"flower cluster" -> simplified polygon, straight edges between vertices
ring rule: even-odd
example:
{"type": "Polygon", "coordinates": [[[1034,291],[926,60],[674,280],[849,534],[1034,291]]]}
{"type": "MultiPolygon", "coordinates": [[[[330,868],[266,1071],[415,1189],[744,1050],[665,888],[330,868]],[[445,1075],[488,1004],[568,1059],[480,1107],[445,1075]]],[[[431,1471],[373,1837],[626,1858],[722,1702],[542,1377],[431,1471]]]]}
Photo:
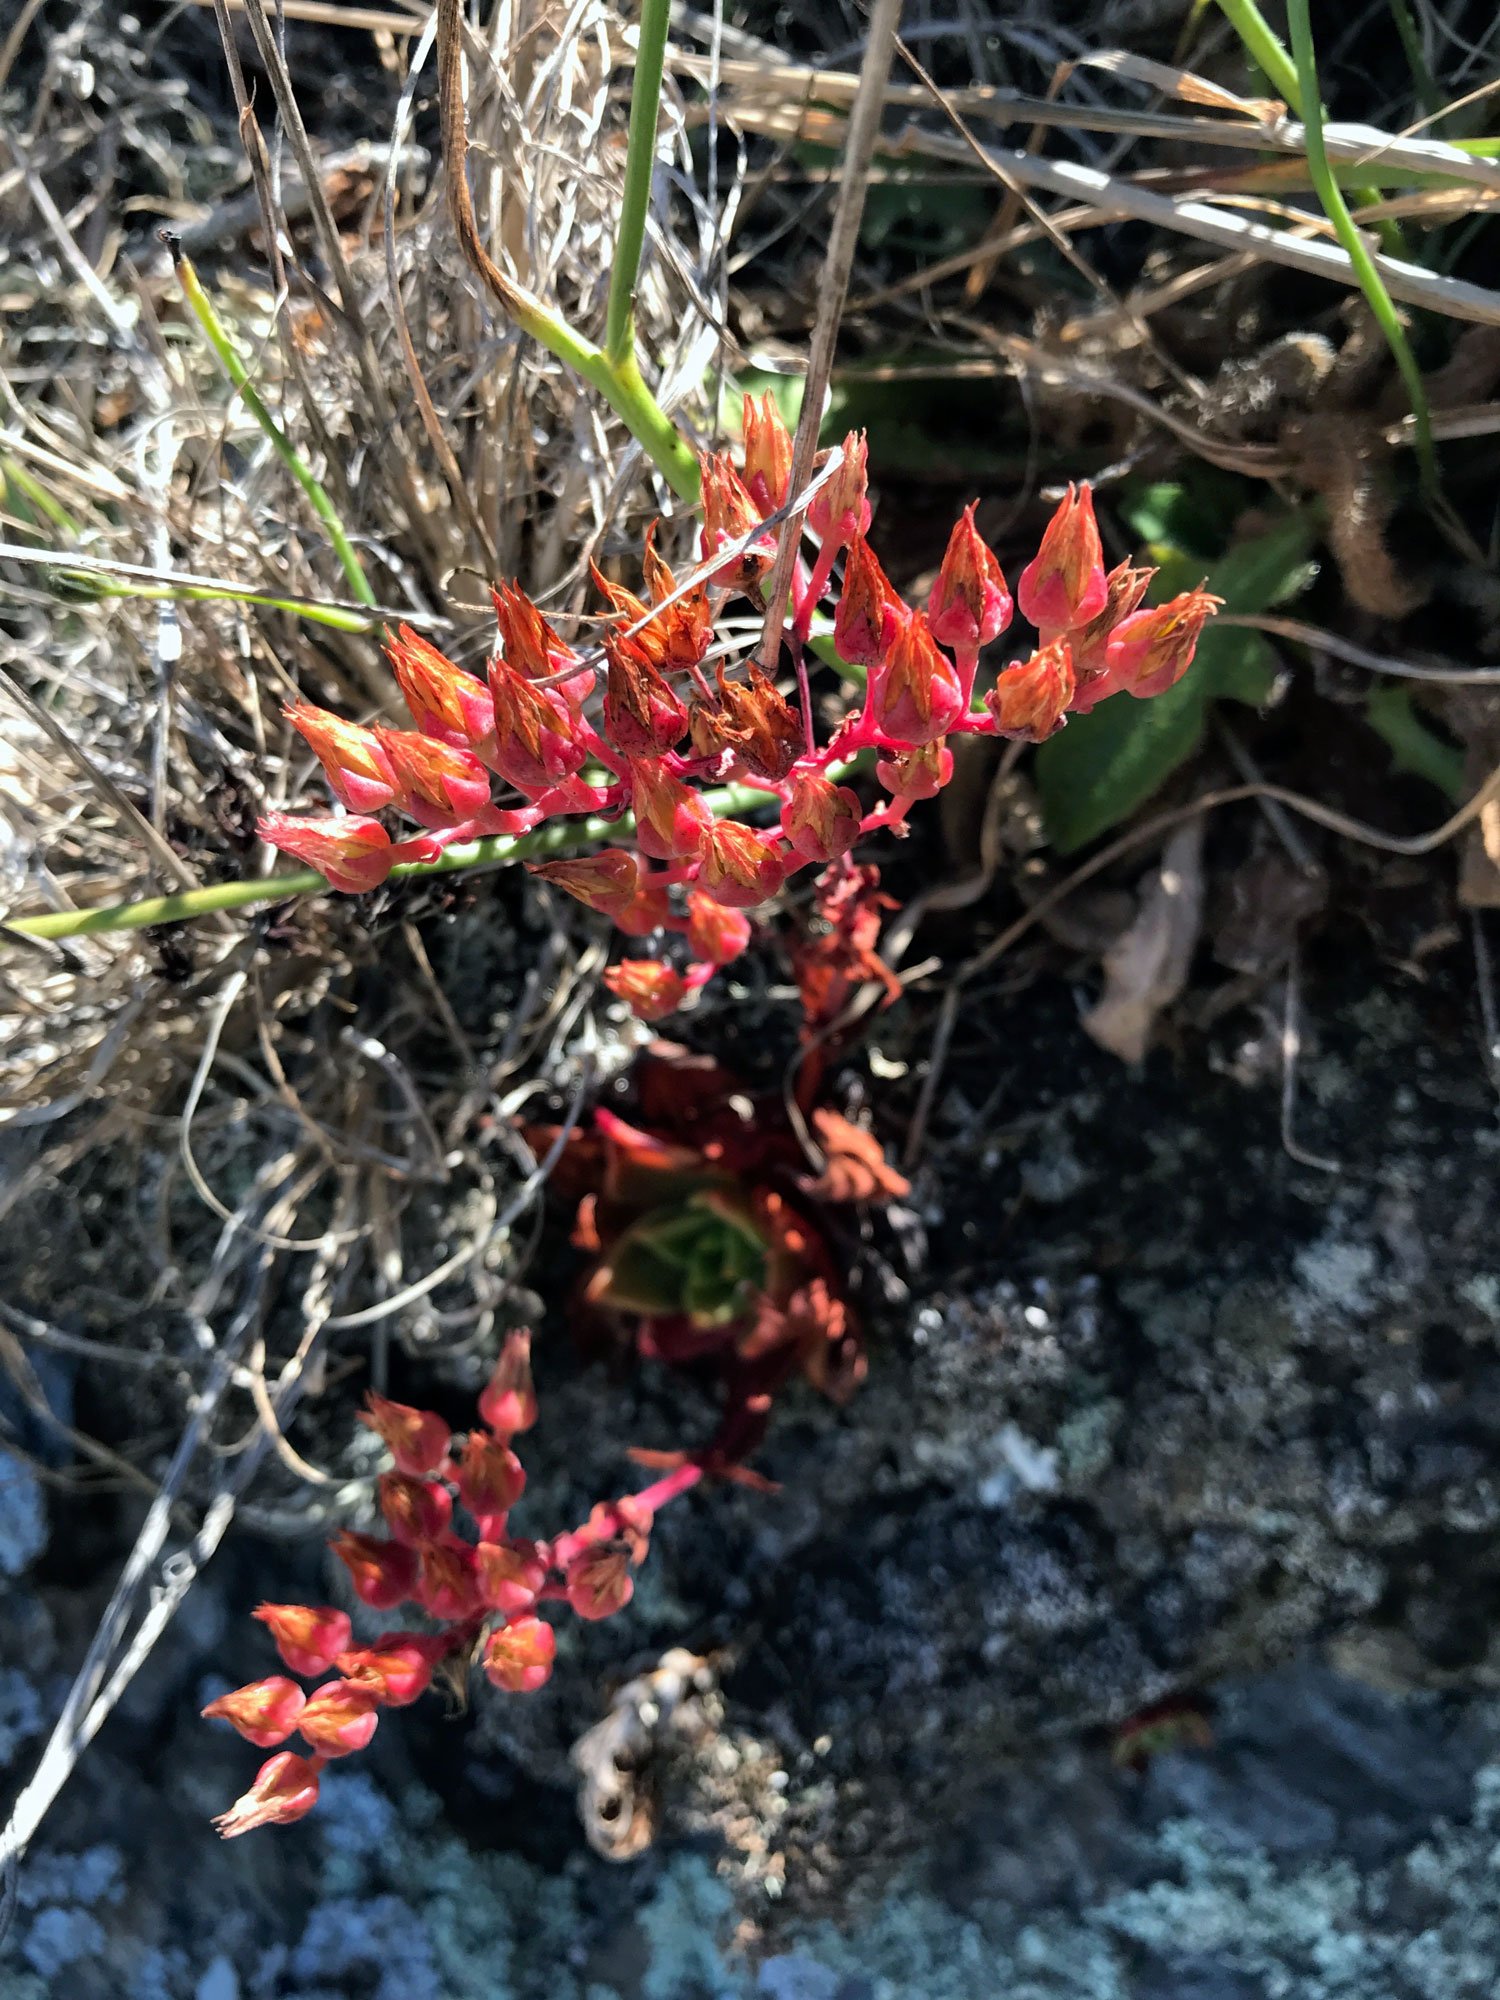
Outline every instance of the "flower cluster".
{"type": "Polygon", "coordinates": [[[599,659],[567,644],[515,584],[494,589],[499,642],[480,681],[405,625],[388,642],[388,654],[416,728],[364,727],[300,701],[286,715],[313,750],[344,813],[331,819],[268,814],[261,834],[351,893],[379,886],[397,862],[434,860],[448,844],[484,835],[521,835],[560,815],[614,817],[632,842],[532,867],[638,940],[679,935],[686,949],[624,959],[604,976],[645,1021],[663,1020],[749,943],[749,918],[796,870],[838,862],[868,832],[901,825],[913,803],[936,794],[953,774],[952,736],[978,732],[1036,743],[1113,693],[1152,697],[1182,677],[1216,600],[1201,588],[1143,609],[1153,571],[1124,563],[1106,572],[1088,485],[1069,489],[1012,594],[968,507],[955,526],[925,607],[910,607],[893,588],[870,544],[864,436],[851,433],[807,507],[817,555],[795,567],[791,640],[800,657],[821,606],[833,605],[832,636],[843,662],[867,671],[865,695],[820,745],[805,685],[795,709],[762,662],[730,670],[714,631],[722,605],[737,592],[758,601],[777,549],[772,518],[788,501],[792,442],[770,398],[745,400],[743,467],[714,453],[701,458],[703,572],[680,585],[647,533],[641,596],[593,572],[609,606],[599,659]],[[1036,647],[1004,668],[976,701],[980,655],[1008,629],[1015,606],[1037,630],[1036,647]],[[730,782],[764,793],[772,825],[716,815],[703,788],[730,782]],[[884,800],[869,807],[841,776],[860,752],[871,751],[884,800]],[[422,829],[396,841],[376,814],[388,808],[422,829]],[[503,804],[492,795],[495,779],[515,796],[503,804]]]}
{"type": "Polygon", "coordinates": [[[301,1819],[317,1801],[320,1773],[328,1762],[368,1746],[383,1709],[408,1706],[443,1673],[455,1685],[476,1660],[493,1685],[510,1692],[532,1692],[548,1681],[556,1652],[555,1632],[538,1607],[560,1601],[585,1620],[605,1619],[629,1603],[657,1511],[699,1483],[705,1463],[684,1459],[646,1489],[594,1507],[586,1523],[545,1543],[511,1535],[507,1518],[524,1491],[527,1476],[512,1444],[536,1420],[537,1408],[530,1367],[530,1334],[512,1333],[478,1405],[480,1424],[460,1441],[438,1415],[370,1394],[364,1420],[383,1440],[394,1462],[378,1483],[387,1536],[345,1530],[333,1543],[361,1602],[382,1615],[411,1602],[427,1615],[430,1630],[393,1630],[356,1645],[351,1618],[339,1608],[263,1604],[254,1615],[269,1628],[286,1672],[240,1687],[208,1704],[204,1716],[224,1719],[256,1747],[274,1750],[244,1795],[215,1821],[224,1837],[301,1819]],[[457,1508],[467,1515],[473,1534],[459,1534],[454,1525],[457,1508]],[[282,1748],[295,1733],[308,1750],[282,1748]],[[333,1674],[310,1692],[298,1684],[333,1674]]]}

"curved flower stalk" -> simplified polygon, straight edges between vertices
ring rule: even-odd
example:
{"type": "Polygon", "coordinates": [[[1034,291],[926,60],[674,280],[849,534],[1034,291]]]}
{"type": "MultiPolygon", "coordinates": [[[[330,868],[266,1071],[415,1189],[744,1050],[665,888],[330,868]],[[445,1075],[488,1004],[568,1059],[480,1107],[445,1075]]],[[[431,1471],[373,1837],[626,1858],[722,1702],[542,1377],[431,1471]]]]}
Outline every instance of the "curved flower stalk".
{"type": "Polygon", "coordinates": [[[594,574],[609,607],[601,663],[564,642],[516,584],[496,587],[497,643],[481,681],[405,626],[387,644],[415,729],[365,729],[302,702],[286,713],[318,757],[344,817],[267,816],[260,830],[275,846],[320,869],[336,890],[366,892],[403,863],[432,863],[455,845],[580,818],[621,827],[620,843],[581,857],[528,863],[534,873],[608,917],[629,938],[646,942],[608,972],[610,989],[648,1023],[673,1015],[750,941],[748,920],[799,870],[838,863],[871,831],[901,828],[912,805],[937,793],[952,777],[951,737],[970,732],[1038,742],[1115,693],[1149,699],[1186,673],[1204,623],[1220,602],[1201,588],[1141,609],[1153,572],[1123,564],[1106,573],[1089,486],[1070,487],[1013,593],[967,508],[956,524],[925,607],[905,603],[870,548],[864,438],[850,435],[808,513],[820,547],[795,578],[791,644],[801,649],[819,608],[830,608],[842,657],[869,670],[863,700],[819,743],[806,699],[795,706],[758,661],[728,666],[714,632],[723,605],[739,593],[755,600],[776,551],[770,517],[784,502],[792,445],[770,396],[745,400],[743,467],[721,454],[701,458],[704,563],[726,554],[707,582],[679,584],[647,534],[641,595],[594,574]],[[1037,628],[1037,644],[1004,666],[976,706],[980,658],[1009,628],[1015,607],[1037,628]],[[720,786],[764,800],[777,822],[764,828],[716,811],[720,786]],[[870,806],[838,774],[868,750],[886,798],[870,806]],[[398,814],[419,829],[394,839],[379,814],[398,814]]]}

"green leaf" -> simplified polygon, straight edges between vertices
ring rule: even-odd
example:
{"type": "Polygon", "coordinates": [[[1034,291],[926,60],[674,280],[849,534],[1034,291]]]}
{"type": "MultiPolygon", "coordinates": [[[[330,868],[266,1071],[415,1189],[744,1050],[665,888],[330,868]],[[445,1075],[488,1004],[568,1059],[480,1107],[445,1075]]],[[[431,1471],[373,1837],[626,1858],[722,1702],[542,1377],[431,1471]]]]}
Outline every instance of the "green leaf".
{"type": "MultiPolygon", "coordinates": [[[[1074,718],[1037,751],[1036,775],[1049,837],[1060,853],[1069,854],[1129,817],[1194,753],[1201,739],[1212,700],[1229,698],[1257,707],[1268,698],[1275,681],[1275,657],[1262,635],[1246,628],[1217,628],[1211,623],[1202,634],[1193,666],[1177,686],[1147,701],[1116,695],[1089,714],[1074,718]]],[[[1208,568],[1207,584],[1231,612],[1249,613],[1266,609],[1300,592],[1316,571],[1308,559],[1317,528],[1311,512],[1288,515],[1208,568]]],[[[1150,551],[1162,570],[1151,591],[1156,602],[1204,581],[1204,564],[1171,541],[1150,551]]],[[[1129,513],[1140,530],[1181,526],[1182,515],[1170,488],[1153,488],[1129,513]]]]}
{"type": "Polygon", "coordinates": [[[1464,797],[1463,756],[1456,747],[1443,741],[1416,711],[1408,688],[1385,685],[1375,688],[1365,699],[1365,718],[1391,749],[1393,770],[1423,777],[1442,790],[1454,804],[1464,797]]]}

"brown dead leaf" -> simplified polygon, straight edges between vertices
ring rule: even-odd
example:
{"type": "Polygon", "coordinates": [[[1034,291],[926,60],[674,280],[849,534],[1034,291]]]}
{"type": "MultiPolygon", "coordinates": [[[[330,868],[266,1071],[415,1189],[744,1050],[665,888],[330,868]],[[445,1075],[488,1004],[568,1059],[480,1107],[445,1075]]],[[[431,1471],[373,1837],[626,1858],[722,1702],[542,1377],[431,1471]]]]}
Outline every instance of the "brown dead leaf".
{"type": "Polygon", "coordinates": [[[1140,1061],[1146,1053],[1158,1015],[1182,992],[1201,927],[1203,890],[1202,863],[1203,823],[1196,817],[1174,833],[1165,846],[1159,871],[1144,885],[1137,916],[1104,956],[1105,989],[1098,1003],[1083,1018],[1084,1029],[1101,1046],[1128,1063],[1140,1061]]]}

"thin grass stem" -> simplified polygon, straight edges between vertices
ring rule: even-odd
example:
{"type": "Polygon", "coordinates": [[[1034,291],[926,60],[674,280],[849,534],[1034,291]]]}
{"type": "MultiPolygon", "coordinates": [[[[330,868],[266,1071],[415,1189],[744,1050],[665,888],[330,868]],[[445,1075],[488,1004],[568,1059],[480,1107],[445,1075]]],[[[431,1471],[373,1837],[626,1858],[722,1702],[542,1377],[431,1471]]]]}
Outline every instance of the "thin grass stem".
{"type": "Polygon", "coordinates": [[[191,261],[174,246],[174,261],[179,282],[188,304],[225,371],[279,459],[296,480],[325,529],[353,594],[358,602],[374,607],[377,601],[361,563],[324,487],[277,423],[254,386],[245,365],[200,282],[191,261]]]}

